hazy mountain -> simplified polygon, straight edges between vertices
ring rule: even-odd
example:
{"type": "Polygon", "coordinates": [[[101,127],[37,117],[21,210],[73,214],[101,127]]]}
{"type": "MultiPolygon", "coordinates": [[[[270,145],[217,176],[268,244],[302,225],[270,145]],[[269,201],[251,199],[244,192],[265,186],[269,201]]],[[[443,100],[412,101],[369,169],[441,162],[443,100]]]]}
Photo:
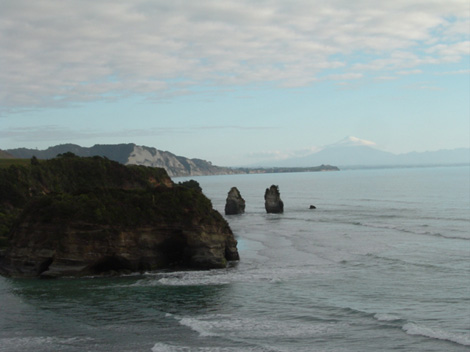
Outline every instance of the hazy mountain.
{"type": "Polygon", "coordinates": [[[402,154],[395,154],[376,149],[375,143],[354,137],[347,137],[341,141],[324,147],[318,151],[302,157],[286,159],[281,161],[271,162],[272,166],[285,167],[305,167],[313,165],[328,164],[337,166],[341,168],[356,167],[402,166],[436,165],[457,164],[470,164],[470,148],[462,148],[451,150],[442,150],[430,152],[414,152],[402,154]]]}
{"type": "Polygon", "coordinates": [[[132,144],[100,145],[95,145],[89,148],[73,144],[64,144],[51,147],[45,150],[21,148],[7,150],[7,152],[17,158],[30,158],[35,155],[38,159],[50,159],[67,152],[71,152],[78,156],[102,156],[115,161],[125,164],[133,164],[164,168],[170,176],[189,176],[206,175],[229,174],[240,173],[242,172],[230,168],[214,166],[211,162],[199,159],[191,159],[184,157],[175,155],[167,151],[161,151],[154,148],[132,144]]]}

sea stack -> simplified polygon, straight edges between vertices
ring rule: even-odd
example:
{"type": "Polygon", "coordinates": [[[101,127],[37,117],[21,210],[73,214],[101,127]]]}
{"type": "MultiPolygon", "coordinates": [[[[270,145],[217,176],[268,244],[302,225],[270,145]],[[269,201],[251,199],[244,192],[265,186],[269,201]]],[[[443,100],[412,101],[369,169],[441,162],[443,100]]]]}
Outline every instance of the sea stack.
{"type": "Polygon", "coordinates": [[[232,187],[228,193],[227,200],[226,198],[225,213],[226,215],[230,215],[243,214],[245,211],[245,201],[242,197],[239,191],[236,187],[232,187]]]}
{"type": "Polygon", "coordinates": [[[278,186],[274,185],[271,185],[271,187],[267,189],[266,188],[264,199],[265,197],[265,208],[268,214],[269,213],[283,213],[283,203],[281,199],[280,198],[280,194],[278,186]]]}

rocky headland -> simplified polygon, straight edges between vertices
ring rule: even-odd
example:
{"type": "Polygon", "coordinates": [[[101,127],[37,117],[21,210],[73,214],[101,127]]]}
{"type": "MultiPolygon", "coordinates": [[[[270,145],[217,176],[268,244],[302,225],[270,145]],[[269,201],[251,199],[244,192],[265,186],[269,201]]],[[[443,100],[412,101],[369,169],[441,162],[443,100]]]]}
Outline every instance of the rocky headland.
{"type": "Polygon", "coordinates": [[[0,170],[0,245],[2,249],[0,261],[0,273],[7,276],[20,277],[49,277],[104,275],[174,268],[208,269],[225,267],[228,261],[238,260],[237,243],[228,224],[220,214],[212,208],[212,204],[194,184],[174,184],[164,169],[141,166],[126,166],[102,157],[84,158],[67,153],[54,159],[42,161],[33,158],[29,166],[12,166],[0,170]]]}

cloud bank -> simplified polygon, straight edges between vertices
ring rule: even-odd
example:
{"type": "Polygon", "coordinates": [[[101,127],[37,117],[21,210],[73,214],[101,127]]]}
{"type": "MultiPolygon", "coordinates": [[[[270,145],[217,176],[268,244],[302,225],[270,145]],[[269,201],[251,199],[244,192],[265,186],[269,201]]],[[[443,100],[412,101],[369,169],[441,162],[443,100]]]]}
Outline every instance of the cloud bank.
{"type": "Polygon", "coordinates": [[[295,87],[308,85],[320,80],[341,80],[360,79],[370,74],[380,77],[420,72],[424,66],[460,62],[469,52],[470,5],[467,0],[401,0],[382,2],[367,0],[352,1],[346,0],[302,0],[294,1],[274,0],[174,1],[56,0],[29,1],[23,0],[2,0],[0,16],[0,109],[11,111],[32,108],[58,106],[97,100],[109,100],[132,96],[143,96],[149,99],[160,99],[212,89],[216,87],[250,86],[295,87]]]}

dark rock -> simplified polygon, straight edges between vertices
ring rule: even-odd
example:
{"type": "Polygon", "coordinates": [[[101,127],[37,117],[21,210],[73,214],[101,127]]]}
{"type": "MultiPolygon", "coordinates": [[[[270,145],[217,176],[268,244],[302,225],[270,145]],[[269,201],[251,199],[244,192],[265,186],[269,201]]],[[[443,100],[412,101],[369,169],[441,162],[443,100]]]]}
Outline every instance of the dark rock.
{"type": "Polygon", "coordinates": [[[281,199],[280,198],[280,194],[278,186],[274,185],[273,185],[268,189],[266,189],[264,199],[265,197],[265,208],[268,214],[269,213],[283,213],[283,209],[284,205],[281,199]]]}
{"type": "Polygon", "coordinates": [[[239,191],[236,187],[232,187],[228,193],[227,200],[226,198],[225,213],[226,215],[230,215],[243,214],[245,211],[245,201],[241,196],[240,192],[239,191]]]}
{"type": "Polygon", "coordinates": [[[312,205],[310,205],[309,209],[316,209],[316,206],[312,205]]]}

